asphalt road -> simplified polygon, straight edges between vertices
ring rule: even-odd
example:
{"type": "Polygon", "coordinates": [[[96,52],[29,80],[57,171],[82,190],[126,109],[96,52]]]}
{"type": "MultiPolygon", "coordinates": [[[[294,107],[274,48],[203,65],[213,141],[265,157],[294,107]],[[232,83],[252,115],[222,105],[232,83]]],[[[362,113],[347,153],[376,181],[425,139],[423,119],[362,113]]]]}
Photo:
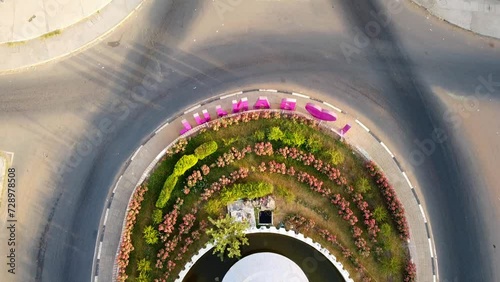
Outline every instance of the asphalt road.
{"type": "Polygon", "coordinates": [[[164,120],[191,104],[216,94],[257,86],[315,93],[326,100],[333,99],[361,118],[382,137],[416,179],[427,205],[436,245],[441,281],[498,281],[500,260],[496,245],[500,246],[499,179],[494,166],[500,155],[499,97],[500,85],[483,83],[484,79],[500,83],[500,41],[476,36],[435,20],[406,2],[299,0],[294,1],[220,0],[224,5],[216,6],[212,0],[149,1],[138,14],[100,43],[74,56],[24,72],[0,77],[0,149],[15,152],[15,164],[19,171],[19,236],[20,243],[18,281],[88,281],[91,275],[92,261],[98,225],[106,197],[124,163],[140,144],[164,120]],[[429,145],[434,129],[441,129],[446,141],[429,145]],[[416,144],[427,141],[427,151],[416,144]],[[383,9],[389,17],[377,16],[383,9]]]}

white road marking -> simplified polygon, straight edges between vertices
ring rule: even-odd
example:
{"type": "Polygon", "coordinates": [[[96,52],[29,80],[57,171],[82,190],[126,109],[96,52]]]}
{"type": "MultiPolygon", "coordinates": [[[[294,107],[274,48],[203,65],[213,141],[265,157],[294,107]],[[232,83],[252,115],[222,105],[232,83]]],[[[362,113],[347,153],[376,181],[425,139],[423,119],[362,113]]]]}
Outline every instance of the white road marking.
{"type": "Polygon", "coordinates": [[[302,94],[294,92],[292,92],[292,95],[297,96],[308,99],[311,97],[303,94],[302,94]]]}
{"type": "Polygon", "coordinates": [[[123,175],[121,175],[118,180],[116,184],[115,185],[114,190],[113,188],[113,192],[114,194],[116,190],[121,179],[122,179],[123,175]]]}
{"type": "Polygon", "coordinates": [[[142,144],[135,152],[131,158],[131,160],[135,160],[134,159],[139,152],[140,150],[143,146],[142,144]]]}
{"type": "Polygon", "coordinates": [[[103,226],[105,226],[108,218],[109,210],[111,209],[107,208],[105,215],[104,221],[103,222],[103,226]]]}
{"type": "Polygon", "coordinates": [[[339,112],[342,112],[342,110],[326,102],[324,102],[322,103],[330,107],[339,112]]]}
{"type": "Polygon", "coordinates": [[[410,188],[414,188],[413,187],[406,173],[404,172],[402,172],[403,175],[407,182],[410,187],[410,188]]]}
{"type": "Polygon", "coordinates": [[[428,238],[429,247],[431,255],[431,257],[434,257],[433,252],[431,240],[432,239],[428,238]]]}
{"type": "Polygon", "coordinates": [[[273,92],[277,93],[278,91],[279,90],[271,89],[259,89],[260,92],[273,92]]]}
{"type": "Polygon", "coordinates": [[[195,110],[201,107],[201,104],[199,104],[185,111],[184,114],[186,114],[195,110]]]}
{"type": "Polygon", "coordinates": [[[424,219],[424,222],[427,223],[427,220],[422,206],[419,204],[419,207],[422,215],[424,219]]]}
{"type": "Polygon", "coordinates": [[[238,92],[237,92],[230,94],[222,96],[218,99],[222,100],[236,95],[242,94],[244,92],[240,91],[238,92]]]}
{"type": "Polygon", "coordinates": [[[362,123],[357,119],[354,121],[357,123],[368,132],[370,132],[370,130],[362,123]]]}
{"type": "Polygon", "coordinates": [[[167,126],[168,126],[169,123],[168,122],[166,123],[157,130],[155,131],[155,135],[156,134],[162,130],[167,126]]]}
{"type": "Polygon", "coordinates": [[[97,259],[100,259],[102,247],[102,242],[99,242],[99,247],[98,252],[97,259]]]}
{"type": "Polygon", "coordinates": [[[391,156],[393,159],[394,157],[394,155],[393,154],[386,145],[382,142],[380,142],[380,143],[391,156]]]}

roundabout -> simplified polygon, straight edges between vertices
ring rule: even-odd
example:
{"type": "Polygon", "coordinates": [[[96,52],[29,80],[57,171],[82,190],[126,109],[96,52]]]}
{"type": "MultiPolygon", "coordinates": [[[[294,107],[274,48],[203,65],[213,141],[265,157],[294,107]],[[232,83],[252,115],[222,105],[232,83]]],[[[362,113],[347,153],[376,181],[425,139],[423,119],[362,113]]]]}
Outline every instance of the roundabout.
{"type": "MultiPolygon", "coordinates": [[[[255,100],[258,102],[262,96],[257,96],[257,95],[267,94],[269,98],[270,104],[280,104],[278,101],[282,102],[283,96],[291,97],[295,99],[298,99],[297,104],[297,111],[300,111],[301,108],[305,109],[304,105],[308,103],[309,98],[305,95],[297,93],[289,93],[285,95],[272,91],[264,90],[260,91],[256,91],[255,90],[253,94],[252,91],[242,92],[238,92],[234,94],[225,95],[221,96],[218,100],[211,99],[211,105],[216,109],[221,107],[214,107],[219,104],[226,105],[224,108],[230,111],[231,107],[225,99],[230,100],[229,97],[235,98],[243,98],[250,97],[249,99],[253,105],[255,100]],[[219,103],[214,103],[215,100],[219,103]]],[[[407,242],[412,258],[419,258],[419,252],[425,251],[421,249],[414,250],[414,244],[425,244],[427,240],[422,243],[418,243],[420,238],[418,230],[422,230],[419,227],[416,232],[412,230],[411,225],[414,223],[410,219],[410,232],[417,234],[416,238],[412,236],[412,241],[408,240],[407,242]]],[[[164,149],[155,159],[148,167],[137,183],[139,184],[143,182],[143,180],[147,178],[153,168],[160,159],[162,159],[164,154],[166,153],[167,149],[164,149]]],[[[371,159],[369,154],[370,150],[365,149],[370,146],[363,145],[363,147],[359,146],[353,146],[354,150],[358,152],[363,158],[367,159],[371,159]]],[[[338,122],[345,122],[344,117],[347,114],[341,110],[335,107],[330,104],[325,102],[320,105],[326,108],[328,107],[340,113],[338,122]]],[[[196,110],[200,111],[202,106],[200,105],[191,108],[183,113],[183,116],[191,116],[195,119],[200,116],[195,112],[196,110]]],[[[358,130],[357,125],[359,125],[359,128],[366,132],[370,133],[364,125],[357,120],[351,124],[353,124],[353,128],[352,132],[356,132],[358,130]]],[[[101,254],[102,243],[98,243],[97,256],[99,263],[103,261],[101,254]]],[[[186,124],[185,120],[178,117],[177,122],[181,127],[180,131],[186,129],[186,124]]],[[[425,264],[423,264],[423,269],[419,267],[419,261],[416,261],[418,274],[416,275],[421,274],[426,272],[425,268],[425,264]]],[[[132,156],[132,160],[140,157],[141,155],[144,145],[132,156]]],[[[344,127],[345,129],[345,124],[341,124],[339,129],[335,130],[334,128],[330,127],[332,131],[336,131],[338,135],[344,127]]],[[[155,135],[160,133],[162,129],[163,130],[171,126],[176,122],[168,123],[170,124],[159,129],[155,135]]],[[[197,131],[204,126],[200,126],[190,129],[189,132],[191,135],[194,131],[193,130],[197,131]]],[[[394,157],[387,148],[384,143],[380,144],[379,145],[390,153],[389,156],[394,157]]],[[[349,139],[351,139],[348,132],[343,138],[351,143],[349,139]]],[[[405,184],[408,185],[400,180],[394,183],[397,185],[405,184]]],[[[108,217],[109,209],[105,212],[104,221],[108,217]]],[[[400,177],[404,181],[406,174],[403,173],[400,177]]],[[[391,173],[389,178],[394,178],[395,175],[391,173]]],[[[211,115],[215,116],[217,114],[217,110],[211,115]]],[[[99,237],[104,239],[107,237],[102,235],[99,237]]],[[[117,190],[118,186],[117,184],[113,192],[117,190]]],[[[132,184],[128,187],[134,189],[132,184]]],[[[110,203],[108,207],[112,207],[112,203],[110,203]]],[[[420,205],[418,205],[416,210],[418,211],[420,205]]],[[[104,268],[99,267],[101,272],[104,268]]],[[[314,102],[318,103],[317,99],[314,101],[314,102]]],[[[107,230],[109,228],[104,224],[107,230]]],[[[244,101],[244,99],[239,100],[242,101],[244,101]]],[[[208,111],[212,111],[209,108],[208,111]]],[[[397,168],[397,162],[395,162],[397,168]]],[[[414,201],[413,195],[411,195],[414,201]]],[[[403,197],[403,203],[405,200],[403,197]]],[[[412,207],[410,204],[410,210],[412,207]]],[[[325,126],[324,124],[321,126],[325,126]]],[[[377,160],[377,158],[374,159],[377,160]]],[[[427,222],[424,223],[427,224],[427,222]]],[[[430,255],[433,256],[433,254],[430,255]]],[[[433,271],[433,269],[430,270],[433,271]]]]}

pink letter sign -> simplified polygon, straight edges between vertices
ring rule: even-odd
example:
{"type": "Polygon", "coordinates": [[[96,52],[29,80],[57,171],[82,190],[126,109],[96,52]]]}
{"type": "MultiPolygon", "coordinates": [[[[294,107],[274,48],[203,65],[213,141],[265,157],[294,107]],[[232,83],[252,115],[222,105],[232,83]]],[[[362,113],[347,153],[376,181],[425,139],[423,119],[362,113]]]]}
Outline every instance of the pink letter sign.
{"type": "Polygon", "coordinates": [[[254,109],[270,109],[271,106],[269,102],[267,97],[263,96],[260,96],[254,105],[254,109]]]}
{"type": "Polygon", "coordinates": [[[322,108],[312,103],[308,103],[305,108],[311,115],[315,117],[324,121],[335,121],[337,118],[336,114],[333,112],[322,108]]]}
{"type": "Polygon", "coordinates": [[[288,98],[283,98],[281,102],[280,107],[283,110],[290,110],[294,111],[296,106],[296,99],[288,98]]]}
{"type": "Polygon", "coordinates": [[[224,111],[220,105],[217,105],[216,108],[216,110],[218,117],[222,117],[227,115],[228,114],[225,110],[224,111]]]}
{"type": "Polygon", "coordinates": [[[248,109],[248,100],[245,96],[244,98],[240,98],[242,99],[238,102],[237,100],[232,100],[233,109],[233,113],[237,113],[241,111],[247,111],[248,109]]]}
{"type": "Polygon", "coordinates": [[[191,125],[189,123],[186,119],[184,119],[180,122],[182,123],[184,128],[180,131],[180,133],[181,135],[192,129],[191,125]]]}
{"type": "Polygon", "coordinates": [[[210,116],[207,110],[206,109],[202,111],[203,115],[203,119],[198,113],[193,114],[193,116],[197,124],[200,125],[205,123],[209,121],[210,121],[210,116]]]}
{"type": "Polygon", "coordinates": [[[348,131],[351,127],[350,124],[346,124],[340,131],[340,134],[343,135],[348,132],[348,131]]]}

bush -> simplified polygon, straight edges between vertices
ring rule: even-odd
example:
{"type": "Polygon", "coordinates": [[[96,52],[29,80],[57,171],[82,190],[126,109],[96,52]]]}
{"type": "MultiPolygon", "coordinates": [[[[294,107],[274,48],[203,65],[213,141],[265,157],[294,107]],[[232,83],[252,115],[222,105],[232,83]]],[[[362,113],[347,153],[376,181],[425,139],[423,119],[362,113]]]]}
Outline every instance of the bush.
{"type": "Polygon", "coordinates": [[[264,141],[265,137],[265,132],[261,130],[256,130],[258,131],[254,132],[253,136],[255,141],[259,142],[264,141]]]}
{"type": "Polygon", "coordinates": [[[335,166],[339,165],[343,163],[345,159],[345,157],[342,152],[341,152],[337,150],[332,150],[327,153],[330,155],[331,161],[335,166]]]}
{"type": "Polygon", "coordinates": [[[378,206],[374,209],[373,216],[377,222],[384,222],[388,218],[388,214],[384,207],[380,206],[378,206]]]}
{"type": "Polygon", "coordinates": [[[155,209],[152,214],[152,219],[154,224],[158,224],[162,222],[163,217],[162,210],[158,209],[155,209]]]}
{"type": "Polygon", "coordinates": [[[144,238],[147,244],[152,245],[157,243],[158,241],[158,239],[159,231],[153,228],[155,227],[152,226],[148,226],[143,230],[144,238]]]}
{"type": "Polygon", "coordinates": [[[281,130],[279,127],[272,127],[269,132],[267,138],[271,141],[279,141],[283,139],[285,135],[281,130]]]}
{"type": "Polygon", "coordinates": [[[169,199],[172,191],[177,183],[178,179],[178,177],[173,174],[172,174],[166,180],[156,203],[156,207],[160,209],[165,207],[165,206],[169,199]]]}
{"type": "Polygon", "coordinates": [[[183,155],[177,162],[174,167],[173,173],[175,176],[179,176],[183,175],[186,171],[194,166],[198,162],[198,158],[194,155],[183,155]]]}
{"type": "Polygon", "coordinates": [[[367,178],[363,177],[359,179],[356,184],[356,190],[360,193],[364,194],[370,191],[371,190],[371,186],[369,181],[367,178]]]}
{"type": "Polygon", "coordinates": [[[306,147],[310,153],[315,153],[319,152],[322,148],[322,142],[320,138],[317,134],[315,134],[311,137],[306,139],[306,147]]]}
{"type": "Polygon", "coordinates": [[[282,140],[284,144],[290,146],[295,147],[299,147],[303,145],[306,141],[306,137],[301,133],[296,131],[294,132],[287,132],[282,140]]]}
{"type": "Polygon", "coordinates": [[[218,147],[217,143],[214,141],[211,141],[204,143],[197,147],[194,151],[195,156],[200,160],[201,160],[212,154],[217,151],[218,147]]]}
{"type": "Polygon", "coordinates": [[[392,230],[391,226],[389,224],[385,223],[383,224],[382,224],[381,228],[380,233],[383,237],[388,238],[391,236],[392,230]]]}

